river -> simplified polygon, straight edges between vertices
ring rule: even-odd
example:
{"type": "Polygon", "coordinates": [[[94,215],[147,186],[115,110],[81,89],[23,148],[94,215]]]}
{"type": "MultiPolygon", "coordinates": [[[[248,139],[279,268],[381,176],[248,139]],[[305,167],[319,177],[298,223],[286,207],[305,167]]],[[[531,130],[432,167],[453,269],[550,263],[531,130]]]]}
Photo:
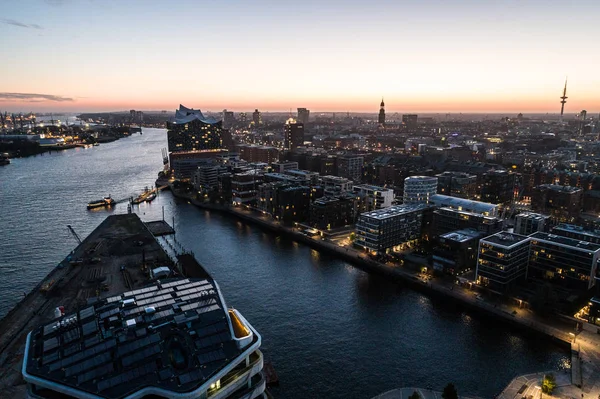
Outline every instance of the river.
{"type": "MultiPolygon", "coordinates": [[[[453,382],[461,393],[489,398],[497,394],[516,375],[569,366],[569,354],[562,348],[546,340],[524,334],[499,323],[464,310],[459,305],[432,298],[403,286],[360,271],[348,264],[297,243],[226,216],[201,210],[164,192],[154,202],[134,208],[143,220],[161,219],[163,207],[167,221],[175,220],[176,236],[186,249],[191,250],[218,282],[228,305],[238,308],[263,337],[263,348],[278,372],[281,386],[272,390],[277,398],[368,398],[387,390],[403,386],[431,387],[441,390],[446,383],[453,382]]],[[[91,148],[80,148],[14,160],[0,171],[0,318],[78,244],[66,226],[70,224],[83,239],[111,212],[126,213],[126,204],[119,204],[111,211],[86,211],[86,202],[110,194],[117,199],[126,198],[153,184],[162,165],[161,148],[166,147],[166,132],[161,129],[144,129],[144,133],[91,148]]]]}

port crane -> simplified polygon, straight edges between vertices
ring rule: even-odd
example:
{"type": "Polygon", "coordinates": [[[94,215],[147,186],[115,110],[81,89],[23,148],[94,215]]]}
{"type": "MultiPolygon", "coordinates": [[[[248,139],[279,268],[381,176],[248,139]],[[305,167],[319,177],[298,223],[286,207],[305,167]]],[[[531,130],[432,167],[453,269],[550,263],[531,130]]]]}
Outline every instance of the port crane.
{"type": "Polygon", "coordinates": [[[72,227],[71,225],[67,225],[67,227],[71,233],[75,238],[78,242],[80,245],[82,242],[80,238],[76,233],[72,227]]]}

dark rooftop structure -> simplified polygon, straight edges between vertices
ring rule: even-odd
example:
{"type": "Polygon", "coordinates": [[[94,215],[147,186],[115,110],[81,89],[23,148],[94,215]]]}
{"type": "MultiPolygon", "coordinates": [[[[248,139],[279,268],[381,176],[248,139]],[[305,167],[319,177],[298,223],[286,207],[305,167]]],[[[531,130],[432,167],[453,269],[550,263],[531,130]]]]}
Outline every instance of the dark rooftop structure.
{"type": "Polygon", "coordinates": [[[577,248],[588,251],[593,252],[600,250],[600,245],[586,241],[582,241],[575,239],[542,232],[538,232],[528,236],[532,239],[537,239],[547,241],[553,243],[559,244],[563,246],[568,246],[577,248]]]}
{"type": "Polygon", "coordinates": [[[227,309],[217,284],[211,279],[190,279],[186,278],[153,283],[149,286],[99,300],[94,304],[34,329],[28,336],[23,365],[23,375],[35,397],[55,397],[46,393],[56,392],[74,397],[128,398],[156,395],[163,397],[199,397],[210,389],[215,390],[215,382],[242,362],[260,347],[261,338],[237,311],[227,309]]]}

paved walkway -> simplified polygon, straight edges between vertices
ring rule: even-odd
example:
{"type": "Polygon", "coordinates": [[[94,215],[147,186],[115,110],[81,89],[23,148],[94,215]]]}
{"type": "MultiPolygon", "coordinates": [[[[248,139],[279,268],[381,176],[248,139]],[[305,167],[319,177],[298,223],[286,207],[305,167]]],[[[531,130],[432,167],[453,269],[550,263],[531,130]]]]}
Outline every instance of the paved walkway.
{"type": "MultiPolygon", "coordinates": [[[[392,390],[379,395],[371,399],[408,399],[415,391],[419,394],[421,399],[442,399],[442,393],[440,392],[419,388],[401,388],[392,390]]],[[[479,398],[471,397],[459,396],[459,399],[477,399],[479,398]]]]}

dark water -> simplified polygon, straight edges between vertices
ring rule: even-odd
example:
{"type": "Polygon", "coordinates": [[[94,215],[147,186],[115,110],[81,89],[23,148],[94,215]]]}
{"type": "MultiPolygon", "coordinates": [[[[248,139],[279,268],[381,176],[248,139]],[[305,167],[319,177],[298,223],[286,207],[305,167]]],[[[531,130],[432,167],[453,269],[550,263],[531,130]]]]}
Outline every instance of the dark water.
{"type": "MultiPolygon", "coordinates": [[[[175,218],[178,240],[195,254],[220,284],[228,305],[238,308],[263,336],[263,350],[271,358],[280,377],[281,387],[272,391],[278,398],[368,398],[387,390],[403,386],[429,386],[440,389],[451,380],[462,393],[489,398],[498,393],[515,375],[568,366],[568,353],[550,342],[516,332],[499,323],[479,317],[455,305],[434,299],[359,271],[347,264],[306,247],[224,216],[200,210],[165,193],[150,204],[143,204],[138,211],[143,220],[160,219],[163,205],[167,219],[175,218]]],[[[86,201],[111,193],[115,198],[124,198],[152,184],[161,165],[160,149],[167,145],[163,130],[145,129],[143,134],[98,147],[16,160],[9,167],[0,168],[0,307],[0,316],[5,314],[24,292],[32,287],[77,244],[65,227],[70,223],[82,237],[91,232],[108,213],[85,210],[86,201]]],[[[118,205],[114,212],[126,212],[126,205],[118,205]]]]}

